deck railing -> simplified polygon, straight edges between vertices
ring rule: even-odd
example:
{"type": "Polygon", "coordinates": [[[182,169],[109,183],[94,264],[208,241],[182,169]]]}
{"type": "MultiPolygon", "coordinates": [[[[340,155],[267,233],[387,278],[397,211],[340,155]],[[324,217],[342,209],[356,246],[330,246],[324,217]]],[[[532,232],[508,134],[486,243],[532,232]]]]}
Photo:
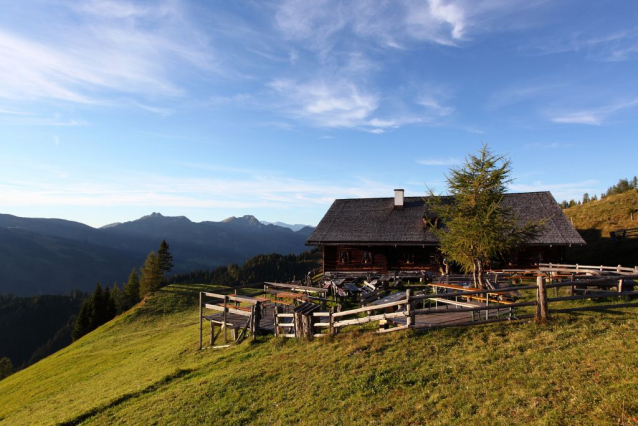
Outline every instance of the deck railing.
{"type": "MultiPolygon", "coordinates": [[[[338,333],[344,327],[378,322],[385,327],[390,323],[396,324],[390,328],[381,328],[375,333],[385,333],[409,329],[418,330],[427,330],[436,328],[468,326],[503,321],[511,321],[534,318],[541,323],[548,321],[551,312],[562,313],[587,310],[604,310],[629,307],[638,307],[638,302],[599,304],[585,306],[550,308],[551,304],[573,300],[634,297],[638,295],[633,280],[638,280],[638,274],[618,277],[573,280],[557,283],[551,283],[551,277],[537,276],[535,285],[520,285],[496,289],[477,289],[429,294],[412,294],[411,290],[406,290],[405,299],[393,302],[368,306],[340,312],[314,312],[310,314],[311,325],[308,332],[301,337],[322,337],[338,333]],[[451,313],[472,313],[472,320],[449,323],[433,323],[423,320],[430,316],[451,313]],[[530,301],[512,302],[501,301],[491,297],[510,293],[535,290],[535,299],[530,301]],[[418,306],[428,301],[449,303],[457,307],[451,310],[433,309],[418,306]],[[484,300],[485,304],[479,306],[469,303],[457,302],[459,298],[484,300]],[[558,288],[570,288],[569,296],[558,296],[558,288]],[[555,289],[555,297],[548,297],[548,289],[555,289]],[[536,307],[531,311],[520,312],[520,308],[536,307]],[[321,331],[327,329],[327,334],[321,331]]],[[[275,313],[275,334],[285,337],[300,337],[299,332],[293,332],[296,323],[284,318],[293,318],[293,314],[285,314],[275,313]],[[285,328],[288,331],[277,331],[285,328]]]]}

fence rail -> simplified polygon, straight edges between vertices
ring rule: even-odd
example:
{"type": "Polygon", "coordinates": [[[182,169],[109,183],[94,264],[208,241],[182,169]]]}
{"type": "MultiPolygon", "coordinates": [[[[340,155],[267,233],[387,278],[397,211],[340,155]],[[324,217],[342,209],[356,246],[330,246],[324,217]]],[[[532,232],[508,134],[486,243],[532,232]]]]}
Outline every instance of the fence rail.
{"type": "MultiPolygon", "coordinates": [[[[558,283],[552,283],[552,278],[545,275],[536,276],[536,285],[514,286],[496,289],[478,289],[429,294],[412,294],[411,290],[406,290],[406,296],[403,300],[338,312],[312,312],[309,321],[310,326],[302,337],[322,337],[338,333],[344,327],[379,322],[380,328],[376,333],[385,333],[410,329],[419,330],[428,330],[436,328],[467,326],[497,322],[534,318],[540,323],[548,320],[551,312],[561,313],[588,310],[603,310],[638,306],[638,303],[622,303],[551,309],[551,304],[574,300],[627,297],[638,296],[638,292],[633,289],[638,286],[632,281],[638,279],[638,273],[619,277],[610,277],[572,280],[558,283]],[[425,321],[429,316],[449,313],[445,310],[418,307],[417,305],[428,301],[445,302],[457,306],[453,313],[472,313],[472,320],[433,324],[425,321]],[[500,295],[534,289],[536,296],[534,301],[506,302],[490,299],[489,295],[500,295]],[[570,288],[570,296],[548,297],[547,289],[570,288]],[[474,300],[483,295],[479,300],[484,300],[485,304],[473,306],[468,302],[458,302],[459,297],[474,300]],[[535,313],[516,312],[521,308],[536,307],[535,313]],[[394,327],[387,329],[388,323],[394,323],[394,327]],[[617,291],[608,291],[615,287],[617,291]],[[478,313],[478,320],[473,314],[478,313]]],[[[275,327],[294,328],[294,323],[284,323],[277,319],[275,327]]],[[[279,333],[278,335],[289,337],[300,337],[300,333],[279,333]]],[[[275,314],[280,318],[292,318],[293,314],[275,314]]]]}
{"type": "Polygon", "coordinates": [[[539,265],[539,270],[543,272],[565,272],[588,273],[615,273],[621,275],[629,275],[638,274],[638,266],[632,268],[630,267],[624,267],[621,265],[615,266],[593,265],[567,264],[541,263],[539,265]]]}

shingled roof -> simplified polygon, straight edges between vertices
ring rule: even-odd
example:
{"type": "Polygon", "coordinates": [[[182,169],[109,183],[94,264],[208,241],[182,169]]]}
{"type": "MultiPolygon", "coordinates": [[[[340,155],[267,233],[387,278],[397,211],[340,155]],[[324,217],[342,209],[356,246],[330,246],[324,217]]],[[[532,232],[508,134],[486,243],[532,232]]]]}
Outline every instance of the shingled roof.
{"type": "MultiPolygon", "coordinates": [[[[405,197],[403,208],[394,208],[394,198],[340,199],[335,201],[307,241],[306,245],[333,245],[337,244],[366,245],[437,245],[439,240],[424,226],[423,218],[428,211],[423,197],[405,197]]],[[[540,235],[529,244],[534,245],[556,245],[585,244],[585,242],[564,214],[550,192],[506,193],[502,203],[517,213],[522,223],[547,218],[547,223],[540,235]]]]}

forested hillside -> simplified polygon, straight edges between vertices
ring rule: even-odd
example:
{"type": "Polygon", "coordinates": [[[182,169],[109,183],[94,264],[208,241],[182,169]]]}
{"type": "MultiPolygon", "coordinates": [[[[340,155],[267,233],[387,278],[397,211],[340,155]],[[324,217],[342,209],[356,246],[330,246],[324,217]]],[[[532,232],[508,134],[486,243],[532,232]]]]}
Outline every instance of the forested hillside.
{"type": "Polygon", "coordinates": [[[70,344],[74,318],[78,312],[84,295],[77,293],[70,296],[41,296],[21,298],[10,296],[0,296],[0,358],[9,357],[15,369],[23,368],[70,344]]]}
{"type": "Polygon", "coordinates": [[[304,228],[296,232],[289,229],[273,225],[264,225],[252,216],[228,219],[222,222],[207,222],[195,223],[184,217],[167,217],[155,213],[137,220],[97,229],[79,223],[55,219],[30,219],[0,214],[0,294],[12,293],[19,296],[46,294],[68,294],[73,290],[91,291],[97,281],[107,284],[124,280],[132,268],[140,265],[151,250],[155,250],[162,240],[167,240],[171,245],[175,261],[174,273],[183,273],[243,262],[252,256],[262,253],[299,253],[306,250],[305,241],[313,228],[304,228]]]}

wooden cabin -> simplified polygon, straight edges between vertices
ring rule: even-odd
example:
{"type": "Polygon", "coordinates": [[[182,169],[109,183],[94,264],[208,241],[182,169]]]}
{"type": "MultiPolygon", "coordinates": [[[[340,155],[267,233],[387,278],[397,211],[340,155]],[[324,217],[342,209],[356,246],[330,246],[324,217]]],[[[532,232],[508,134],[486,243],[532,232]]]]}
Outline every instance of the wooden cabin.
{"type": "MultiPolygon", "coordinates": [[[[368,272],[387,273],[391,271],[440,271],[444,260],[438,250],[438,242],[424,218],[428,216],[427,207],[424,197],[404,197],[404,190],[395,190],[394,198],[339,199],[334,202],[307,241],[307,245],[323,247],[324,272],[368,272]]],[[[498,267],[509,268],[530,267],[542,262],[561,262],[567,248],[573,245],[582,245],[586,243],[564,214],[550,192],[508,193],[502,203],[516,213],[523,223],[547,218],[547,224],[537,238],[518,251],[507,256],[498,267]]]]}

